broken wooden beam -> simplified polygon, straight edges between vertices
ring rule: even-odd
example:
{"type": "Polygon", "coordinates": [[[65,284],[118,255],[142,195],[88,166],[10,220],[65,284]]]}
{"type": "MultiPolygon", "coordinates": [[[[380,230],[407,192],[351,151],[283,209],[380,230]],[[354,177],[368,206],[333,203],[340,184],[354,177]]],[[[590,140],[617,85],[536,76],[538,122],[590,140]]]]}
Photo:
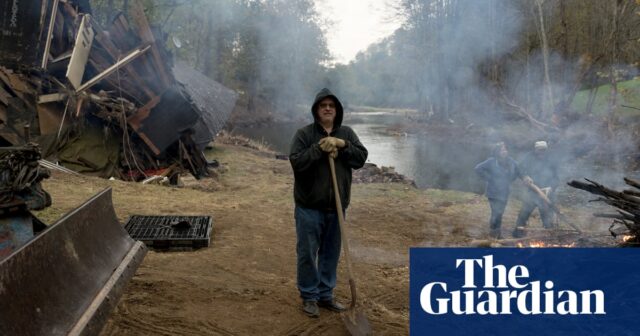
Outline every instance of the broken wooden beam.
{"type": "Polygon", "coordinates": [[[49,57],[49,52],[51,45],[52,36],[57,15],[59,0],[54,0],[51,16],[50,17],[48,31],[45,43],[44,51],[41,66],[41,67],[46,70],[49,57]]]}
{"type": "Polygon", "coordinates": [[[132,5],[132,9],[130,13],[136,24],[139,35],[143,42],[151,44],[151,54],[155,69],[160,76],[164,88],[171,86],[173,83],[169,75],[169,70],[165,66],[165,62],[162,58],[156,44],[155,38],[151,30],[140,1],[134,1],[132,5]]]}
{"type": "Polygon", "coordinates": [[[94,85],[117,70],[118,68],[122,67],[132,61],[137,57],[149,50],[150,46],[141,47],[133,51],[110,67],[90,80],[80,86],[76,91],[78,93],[82,92],[94,85]]]}

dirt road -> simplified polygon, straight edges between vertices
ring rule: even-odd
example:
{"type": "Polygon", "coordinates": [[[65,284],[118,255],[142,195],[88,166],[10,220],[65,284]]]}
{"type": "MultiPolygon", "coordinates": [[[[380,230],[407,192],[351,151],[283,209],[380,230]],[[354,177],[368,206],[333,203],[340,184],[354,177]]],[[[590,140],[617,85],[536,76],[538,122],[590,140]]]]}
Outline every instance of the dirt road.
{"type": "MultiPolygon", "coordinates": [[[[43,185],[53,195],[53,206],[37,214],[49,223],[107,185],[114,188],[114,205],[121,222],[133,214],[180,214],[211,215],[214,219],[211,247],[191,252],[150,252],[128,286],[112,317],[103,331],[103,335],[347,335],[338,314],[322,310],[320,319],[309,319],[300,310],[300,302],[295,284],[295,233],[292,198],[292,175],[288,161],[276,160],[270,155],[238,146],[217,145],[214,155],[226,168],[217,181],[209,180],[197,184],[195,188],[175,188],[71,176],[57,173],[43,185]]],[[[352,204],[346,216],[350,229],[354,268],[362,300],[361,304],[377,335],[408,335],[409,316],[408,301],[409,280],[408,251],[409,246],[463,246],[486,232],[487,205],[482,196],[451,191],[419,190],[400,184],[358,184],[353,187],[352,204]]],[[[349,295],[344,265],[340,265],[337,296],[340,301],[348,303],[349,295]]],[[[505,223],[514,223],[517,205],[511,204],[505,216],[505,223]]]]}

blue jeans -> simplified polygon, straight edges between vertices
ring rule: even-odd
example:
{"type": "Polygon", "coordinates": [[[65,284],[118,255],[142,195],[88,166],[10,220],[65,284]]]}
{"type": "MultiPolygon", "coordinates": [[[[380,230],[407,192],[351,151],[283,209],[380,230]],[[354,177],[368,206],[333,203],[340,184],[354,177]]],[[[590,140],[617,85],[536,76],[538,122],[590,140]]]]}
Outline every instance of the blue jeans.
{"type": "MultiPolygon", "coordinates": [[[[516,223],[516,230],[526,227],[528,219],[534,210],[538,207],[540,215],[544,228],[549,229],[553,228],[554,225],[553,220],[553,210],[541,199],[536,195],[528,195],[523,201],[522,207],[518,215],[516,223]]],[[[555,198],[553,195],[549,195],[549,199],[553,202],[555,198]]],[[[521,230],[519,234],[524,234],[525,230],[521,230]]]]}
{"type": "Polygon", "coordinates": [[[489,223],[490,225],[490,237],[495,238],[501,238],[501,227],[503,214],[507,205],[507,201],[491,198],[489,198],[489,201],[491,209],[491,214],[489,223]]]}
{"type": "Polygon", "coordinates": [[[326,211],[304,208],[296,205],[295,214],[297,241],[297,286],[304,301],[324,301],[333,299],[333,290],[336,285],[336,275],[341,246],[341,235],[336,211],[326,211]]]}

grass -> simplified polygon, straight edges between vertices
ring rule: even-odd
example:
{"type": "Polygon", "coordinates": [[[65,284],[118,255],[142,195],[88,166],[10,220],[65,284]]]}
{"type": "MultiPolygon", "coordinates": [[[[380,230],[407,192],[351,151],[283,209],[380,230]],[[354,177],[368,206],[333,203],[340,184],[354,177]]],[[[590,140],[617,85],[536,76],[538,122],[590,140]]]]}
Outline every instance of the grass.
{"type": "MultiPolygon", "coordinates": [[[[618,89],[618,106],[614,112],[621,117],[631,117],[640,116],[640,111],[620,106],[625,105],[640,108],[640,79],[634,79],[617,83],[618,89]]],[[[599,86],[598,88],[592,110],[595,115],[605,115],[609,104],[611,84],[599,86]]],[[[584,90],[577,93],[571,105],[572,110],[582,112],[586,111],[589,95],[589,90],[584,90]]]]}
{"type": "Polygon", "coordinates": [[[440,202],[463,203],[468,202],[477,197],[476,194],[451,190],[432,189],[428,189],[424,191],[429,199],[436,200],[440,202]]]}

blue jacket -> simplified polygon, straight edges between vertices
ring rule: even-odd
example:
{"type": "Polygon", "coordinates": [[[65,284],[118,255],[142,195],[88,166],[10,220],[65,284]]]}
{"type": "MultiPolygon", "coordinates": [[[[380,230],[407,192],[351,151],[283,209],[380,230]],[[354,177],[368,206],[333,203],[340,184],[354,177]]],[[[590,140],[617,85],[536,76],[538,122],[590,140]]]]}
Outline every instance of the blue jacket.
{"type": "Polygon", "coordinates": [[[474,169],[479,176],[487,182],[486,193],[487,198],[507,201],[510,193],[510,184],[517,178],[522,176],[517,164],[512,158],[508,157],[506,166],[498,165],[498,160],[491,156],[490,158],[478,164],[474,169]]]}

